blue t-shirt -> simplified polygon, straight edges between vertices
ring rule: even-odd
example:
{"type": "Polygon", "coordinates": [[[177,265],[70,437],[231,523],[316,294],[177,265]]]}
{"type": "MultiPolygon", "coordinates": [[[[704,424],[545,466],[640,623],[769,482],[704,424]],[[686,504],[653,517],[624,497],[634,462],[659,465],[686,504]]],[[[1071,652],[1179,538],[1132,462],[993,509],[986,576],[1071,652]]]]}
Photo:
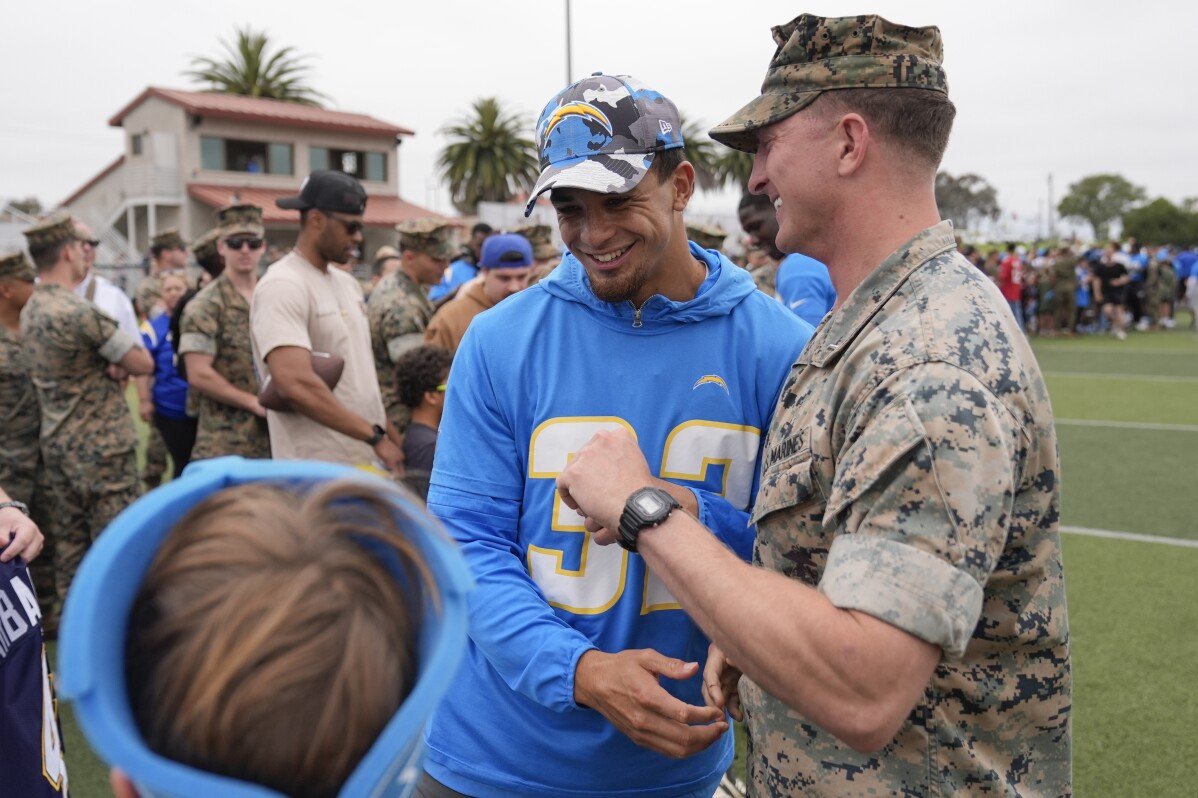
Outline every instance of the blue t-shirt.
{"type": "MultiPolygon", "coordinates": [[[[428,727],[428,773],[452,789],[474,796],[674,796],[697,790],[723,774],[734,755],[732,730],[705,751],[678,761],[637,746],[596,711],[575,705],[573,680],[577,661],[586,652],[650,648],[685,661],[705,662],[708,640],[637,554],[592,544],[579,516],[558,501],[554,480],[574,453],[599,430],[623,427],[634,432],[654,473],[696,490],[702,522],[742,558],[749,558],[754,537],[747,512],[756,490],[760,445],[784,380],[814,329],[756,289],[751,277],[719,254],[691,244],[691,253],[708,265],[708,277],[689,303],[654,296],[639,310],[597,299],[579,262],[569,253],[551,276],[474,318],[451,367],[428,504],[459,542],[477,580],[471,599],[471,641],[463,664],[428,727]]],[[[663,687],[688,704],[702,705],[701,676],[682,682],[662,680],[663,687]]]]}
{"type": "Polygon", "coordinates": [[[436,301],[447,295],[458,287],[473,279],[478,273],[478,267],[464,258],[460,258],[451,262],[444,272],[440,281],[436,284],[430,287],[429,294],[430,301],[436,301]]]}
{"type": "Polygon", "coordinates": [[[170,329],[170,315],[165,313],[147,322],[143,322],[141,330],[143,341],[155,364],[154,379],[152,397],[156,413],[167,418],[182,419],[187,417],[186,408],[188,385],[178,372],[175,365],[173,344],[170,329]]]}
{"type": "Polygon", "coordinates": [[[1175,272],[1178,280],[1184,281],[1195,274],[1195,266],[1198,265],[1198,251],[1192,250],[1186,250],[1179,253],[1174,260],[1175,272]]]}
{"type": "Polygon", "coordinates": [[[825,316],[834,306],[838,298],[826,265],[812,258],[795,252],[785,257],[779,265],[776,278],[776,291],[778,299],[790,310],[816,328],[825,316]]]}
{"type": "MultiPolygon", "coordinates": [[[[3,749],[0,753],[3,763],[3,775],[0,779],[0,798],[59,798],[67,793],[67,776],[56,703],[45,655],[40,608],[24,561],[19,557],[7,563],[0,563],[0,726],[3,749]]],[[[4,539],[0,543],[0,550],[7,546],[8,531],[4,529],[4,539]]]]}

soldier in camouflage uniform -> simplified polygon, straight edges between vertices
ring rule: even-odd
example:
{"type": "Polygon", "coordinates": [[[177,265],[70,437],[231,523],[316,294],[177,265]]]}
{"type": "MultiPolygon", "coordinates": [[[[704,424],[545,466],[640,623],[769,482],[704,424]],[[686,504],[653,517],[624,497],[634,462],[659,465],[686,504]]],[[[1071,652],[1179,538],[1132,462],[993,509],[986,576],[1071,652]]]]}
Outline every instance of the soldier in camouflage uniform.
{"type": "Polygon", "coordinates": [[[533,285],[546,277],[561,262],[561,250],[553,244],[552,231],[549,225],[541,224],[525,224],[515,228],[511,231],[524,237],[530,244],[533,250],[534,266],[529,278],[529,285],[533,285]]]}
{"type": "Polygon", "coordinates": [[[703,248],[722,252],[728,235],[726,231],[715,225],[691,223],[686,225],[688,239],[703,248]]]}
{"type": "Polygon", "coordinates": [[[434,311],[426,293],[428,287],[438,283],[454,253],[449,239],[452,232],[452,226],[439,219],[421,219],[403,222],[398,226],[401,261],[399,269],[382,279],[371,293],[367,307],[374,359],[382,396],[388,419],[402,435],[410,419],[410,409],[400,401],[395,363],[402,353],[422,343],[425,331],[434,311]]]}
{"type": "Polygon", "coordinates": [[[154,366],[149,354],[109,316],[71,290],[82,274],[83,254],[71,217],[60,213],[24,231],[38,272],[39,283],[20,314],[20,339],[40,406],[40,448],[53,508],[55,581],[59,600],[65,596],[76,569],[91,541],[103,531],[112,519],[139,495],[133,423],[120,385],[107,374],[113,363],[131,375],[152,374],[154,366]]]}
{"type": "MultiPolygon", "coordinates": [[[[12,499],[28,506],[31,516],[45,536],[43,556],[29,565],[36,590],[42,601],[43,624],[49,632],[56,628],[57,614],[53,565],[53,534],[50,523],[39,444],[40,414],[36,395],[19,337],[19,319],[21,310],[33,293],[35,276],[33,266],[22,252],[0,256],[0,485],[12,499]]],[[[0,529],[0,548],[7,544],[6,530],[0,529]]]]}
{"type": "Polygon", "coordinates": [[[218,211],[218,233],[214,237],[215,255],[224,265],[223,271],[188,303],[182,313],[177,351],[184,362],[189,383],[188,414],[197,418],[197,432],[191,460],[233,455],[254,458],[269,458],[271,453],[265,411],[258,402],[259,385],[253,365],[249,320],[250,300],[258,279],[258,267],[265,249],[261,207],[241,204],[226,207],[218,211]]]}
{"type": "Polygon", "coordinates": [[[1048,269],[1051,273],[1051,287],[1054,297],[1054,329],[1067,336],[1073,334],[1073,325],[1076,314],[1076,296],[1078,281],[1076,269],[1078,262],[1077,256],[1067,247],[1060,247],[1056,252],[1048,269]]]}
{"type": "MultiPolygon", "coordinates": [[[[1059,538],[1059,464],[1049,396],[1032,352],[997,288],[956,252],[951,222],[938,222],[933,183],[955,112],[948,99],[938,29],[902,27],[875,16],[829,19],[805,15],[773,30],[778,47],[760,97],[711,132],[718,141],[757,153],[751,190],[768,195],[778,210],[781,248],[804,251],[828,264],[844,301],[812,337],[783,388],[765,442],[755,508],[757,569],[741,563],[691,516],[673,511],[637,532],[621,533],[715,642],[703,677],[708,701],[717,706],[742,707],[749,734],[748,773],[752,795],[1066,795],[1071,793],[1071,676],[1068,628],[1059,538]],[[878,118],[920,120],[910,134],[882,127],[878,118]],[[822,209],[840,222],[834,228],[811,216],[822,209]]],[[[610,540],[625,514],[625,500],[650,480],[649,469],[630,434],[602,432],[581,449],[557,480],[564,501],[584,515],[597,543],[610,540]]]]}

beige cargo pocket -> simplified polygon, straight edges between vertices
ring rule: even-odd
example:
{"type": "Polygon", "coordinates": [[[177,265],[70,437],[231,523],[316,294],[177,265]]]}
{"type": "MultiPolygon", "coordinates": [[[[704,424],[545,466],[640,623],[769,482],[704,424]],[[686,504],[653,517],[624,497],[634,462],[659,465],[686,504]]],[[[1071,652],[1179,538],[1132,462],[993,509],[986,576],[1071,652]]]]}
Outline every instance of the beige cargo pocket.
{"type": "Polygon", "coordinates": [[[845,452],[837,464],[823,521],[824,528],[835,524],[840,514],[870,488],[900,460],[926,439],[922,423],[907,397],[901,397],[890,404],[876,417],[870,421],[867,427],[845,452]]]}
{"type": "Polygon", "coordinates": [[[775,464],[763,473],[755,505],[752,512],[751,521],[754,525],[771,513],[788,508],[802,506],[816,499],[822,499],[822,494],[813,473],[813,463],[810,449],[804,449],[792,456],[775,464]]]}

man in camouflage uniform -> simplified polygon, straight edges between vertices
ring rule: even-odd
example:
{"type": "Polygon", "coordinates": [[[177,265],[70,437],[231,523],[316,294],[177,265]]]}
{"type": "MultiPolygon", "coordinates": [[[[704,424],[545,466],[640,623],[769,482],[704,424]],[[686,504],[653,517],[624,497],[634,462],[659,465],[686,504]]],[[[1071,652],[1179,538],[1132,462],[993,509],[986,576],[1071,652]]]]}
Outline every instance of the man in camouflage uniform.
{"type": "Polygon", "coordinates": [[[1076,268],[1079,260],[1069,247],[1063,246],[1056,251],[1048,268],[1052,272],[1051,287],[1053,294],[1054,329],[1063,335],[1072,335],[1077,306],[1076,297],[1078,282],[1076,268]]]}
{"type": "Polygon", "coordinates": [[[253,366],[249,320],[250,300],[258,279],[258,269],[264,250],[264,229],[260,207],[245,204],[226,207],[218,211],[218,233],[214,238],[216,254],[225,268],[188,303],[182,313],[177,350],[184,363],[189,384],[187,413],[197,418],[197,433],[191,459],[196,460],[234,454],[250,458],[270,458],[270,446],[265,411],[258,402],[259,385],[253,366]]]}
{"type": "Polygon", "coordinates": [[[39,283],[20,314],[20,340],[40,407],[40,448],[53,508],[55,584],[61,601],[89,544],[139,493],[135,448],[136,436],[122,389],[107,373],[113,363],[131,375],[152,374],[154,365],[148,353],[106,313],[71,291],[83,274],[83,253],[72,219],[61,212],[24,231],[38,272],[39,283]]]}
{"type": "Polygon", "coordinates": [[[403,352],[422,343],[425,330],[433,314],[433,307],[426,295],[427,288],[439,282],[454,252],[449,240],[453,228],[441,219],[421,219],[403,222],[398,226],[401,262],[399,269],[382,279],[371,293],[367,307],[375,366],[388,419],[402,435],[410,419],[410,409],[400,400],[395,363],[403,352]]]}
{"type": "Polygon", "coordinates": [[[524,224],[510,231],[523,236],[530,244],[533,251],[534,265],[529,280],[529,285],[535,284],[548,275],[561,262],[561,250],[553,244],[552,231],[549,225],[541,224],[524,224]]]}
{"type": "Polygon", "coordinates": [[[722,251],[728,234],[719,226],[695,223],[688,223],[686,227],[688,239],[694,242],[704,249],[722,251]]]}
{"type": "MultiPolygon", "coordinates": [[[[44,556],[30,564],[30,572],[43,607],[43,621],[47,631],[55,630],[57,617],[53,569],[53,535],[50,525],[39,444],[40,414],[36,395],[19,337],[20,312],[34,291],[35,271],[23,252],[0,256],[0,486],[11,498],[28,506],[33,519],[45,535],[44,556]]],[[[7,530],[0,529],[0,548],[7,544],[7,530]]]]}
{"type": "MultiPolygon", "coordinates": [[[[1071,792],[1071,669],[1058,525],[1059,496],[1056,440],[1048,394],[1034,357],[996,287],[956,252],[951,223],[938,221],[933,182],[955,111],[947,96],[938,29],[902,27],[875,16],[830,19],[805,15],[773,30],[778,46],[760,96],[711,133],[720,142],[757,153],[749,189],[768,195],[778,210],[780,247],[804,251],[828,264],[842,301],[809,342],[784,386],[765,442],[759,491],[752,516],[758,530],[753,567],[741,563],[691,517],[675,510],[652,526],[624,526],[620,533],[715,642],[703,677],[709,703],[743,710],[749,734],[748,776],[754,795],[1065,795],[1071,792]]],[[[649,481],[649,470],[629,434],[597,434],[557,479],[564,501],[584,514],[597,542],[609,541],[623,520],[637,521],[625,500],[649,481]]]]}

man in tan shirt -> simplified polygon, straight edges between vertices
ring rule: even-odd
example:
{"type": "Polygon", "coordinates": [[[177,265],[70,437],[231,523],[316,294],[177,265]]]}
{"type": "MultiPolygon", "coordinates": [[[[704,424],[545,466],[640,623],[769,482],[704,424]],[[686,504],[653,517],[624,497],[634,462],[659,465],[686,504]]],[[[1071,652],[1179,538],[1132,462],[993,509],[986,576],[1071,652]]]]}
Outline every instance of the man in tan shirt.
{"type": "Polygon", "coordinates": [[[480,313],[494,306],[507,297],[528,287],[533,268],[532,247],[524,236],[513,233],[491,235],[484,243],[480,260],[480,272],[477,278],[464,286],[455,298],[441,307],[434,315],[425,332],[425,342],[456,351],[472,319],[480,313]]]}
{"type": "Polygon", "coordinates": [[[387,423],[372,354],[369,329],[362,293],[354,278],[329,264],[347,261],[353,249],[361,245],[366,195],[358,181],[343,172],[318,170],[305,179],[298,196],[276,200],[278,207],[300,211],[300,233],[293,251],[272,265],[253,293],[250,315],[254,359],[264,378],[270,377],[293,410],[267,412],[272,454],[277,459],[316,459],[356,465],[380,465],[396,473],[403,469],[398,433],[387,423]],[[331,390],[312,369],[312,352],[332,353],[343,358],[346,364],[338,384],[331,390]]]}

